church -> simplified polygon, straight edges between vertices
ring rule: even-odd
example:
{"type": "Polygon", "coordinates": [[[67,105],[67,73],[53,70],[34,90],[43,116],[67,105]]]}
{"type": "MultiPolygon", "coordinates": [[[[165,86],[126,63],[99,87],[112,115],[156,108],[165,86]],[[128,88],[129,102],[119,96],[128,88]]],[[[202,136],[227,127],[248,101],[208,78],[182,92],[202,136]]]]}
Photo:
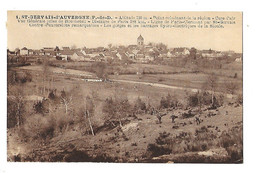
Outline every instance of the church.
{"type": "Polygon", "coordinates": [[[144,39],[141,35],[140,33],[140,35],[137,39],[137,45],[139,46],[143,46],[144,44],[144,39]]]}

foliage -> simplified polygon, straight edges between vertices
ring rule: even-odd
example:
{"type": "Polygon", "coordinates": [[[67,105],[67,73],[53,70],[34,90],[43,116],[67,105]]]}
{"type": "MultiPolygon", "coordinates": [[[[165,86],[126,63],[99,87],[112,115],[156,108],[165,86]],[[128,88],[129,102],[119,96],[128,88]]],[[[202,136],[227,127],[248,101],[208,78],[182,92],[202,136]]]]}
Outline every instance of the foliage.
{"type": "Polygon", "coordinates": [[[38,114],[34,114],[30,116],[28,116],[23,125],[20,132],[24,139],[26,139],[28,142],[36,140],[43,142],[47,142],[51,139],[60,135],[60,134],[64,135],[65,131],[72,127],[74,121],[72,117],[65,114],[60,110],[57,111],[46,115],[38,114]]]}
{"type": "Polygon", "coordinates": [[[188,105],[192,107],[195,107],[199,105],[199,99],[200,99],[198,94],[196,92],[196,94],[188,96],[188,105]]]}
{"type": "Polygon", "coordinates": [[[110,97],[106,99],[102,110],[104,114],[105,112],[106,117],[105,120],[110,122],[115,120],[119,122],[120,126],[122,126],[122,120],[124,120],[129,114],[131,110],[131,106],[127,98],[121,98],[117,97],[114,99],[110,97]]]}
{"type": "Polygon", "coordinates": [[[136,111],[146,111],[146,105],[144,101],[143,102],[139,96],[135,102],[134,107],[135,112],[136,111]]]}
{"type": "Polygon", "coordinates": [[[41,139],[46,140],[47,137],[51,138],[52,136],[53,138],[55,127],[55,121],[51,119],[48,117],[43,116],[39,114],[37,114],[27,118],[24,125],[22,129],[22,133],[25,139],[29,140],[29,141],[41,139]]]}
{"type": "Polygon", "coordinates": [[[107,67],[106,63],[102,62],[96,62],[92,64],[90,68],[92,69],[90,71],[95,73],[96,75],[99,79],[103,79],[104,80],[108,78],[107,71],[107,67]]]}
{"type": "Polygon", "coordinates": [[[22,125],[24,121],[25,107],[25,103],[23,89],[19,87],[14,87],[12,91],[10,91],[11,98],[10,96],[7,100],[7,127],[10,128],[11,128],[17,125],[18,126],[22,125]]]}
{"type": "Polygon", "coordinates": [[[12,128],[19,124],[21,124],[23,121],[23,114],[25,111],[24,102],[21,100],[17,99],[13,100],[11,99],[7,99],[7,128],[12,128]]]}
{"type": "Polygon", "coordinates": [[[7,80],[8,84],[11,84],[12,85],[21,83],[22,84],[27,82],[31,82],[32,81],[32,77],[31,73],[27,72],[18,73],[15,71],[10,70],[9,72],[8,70],[8,76],[7,80]]]}
{"type": "Polygon", "coordinates": [[[180,132],[177,136],[172,136],[168,133],[164,132],[159,134],[159,136],[156,140],[156,142],[148,145],[147,152],[146,154],[148,158],[168,154],[172,154],[192,152],[205,151],[210,149],[222,147],[226,149],[228,156],[225,160],[225,162],[230,162],[232,163],[237,162],[241,162],[243,159],[243,149],[242,128],[237,126],[228,131],[229,132],[223,131],[219,137],[217,134],[218,133],[208,129],[207,127],[203,126],[195,131],[194,135],[190,133],[186,132],[180,132]]]}
{"type": "Polygon", "coordinates": [[[168,93],[169,94],[165,97],[162,97],[160,103],[160,108],[175,108],[177,107],[179,102],[178,101],[176,98],[168,93]]]}
{"type": "Polygon", "coordinates": [[[154,157],[166,154],[170,154],[171,153],[171,149],[168,147],[169,141],[168,136],[169,138],[170,134],[166,132],[162,132],[164,133],[159,133],[159,137],[156,139],[156,143],[152,144],[153,143],[148,144],[147,151],[147,155],[148,153],[149,157],[154,157]]]}
{"type": "Polygon", "coordinates": [[[42,113],[40,114],[44,113],[44,109],[43,102],[41,101],[36,102],[33,106],[33,107],[36,113],[42,113]]]}
{"type": "Polygon", "coordinates": [[[197,49],[193,47],[190,49],[190,53],[189,57],[192,59],[196,59],[196,57],[197,49]]]}
{"type": "Polygon", "coordinates": [[[53,90],[51,90],[48,96],[49,99],[53,100],[57,97],[56,96],[53,90]]]}
{"type": "Polygon", "coordinates": [[[228,154],[230,158],[230,162],[234,162],[239,161],[243,159],[243,139],[242,130],[242,126],[235,126],[227,132],[225,131],[221,134],[219,142],[219,145],[227,150],[228,154]]]}

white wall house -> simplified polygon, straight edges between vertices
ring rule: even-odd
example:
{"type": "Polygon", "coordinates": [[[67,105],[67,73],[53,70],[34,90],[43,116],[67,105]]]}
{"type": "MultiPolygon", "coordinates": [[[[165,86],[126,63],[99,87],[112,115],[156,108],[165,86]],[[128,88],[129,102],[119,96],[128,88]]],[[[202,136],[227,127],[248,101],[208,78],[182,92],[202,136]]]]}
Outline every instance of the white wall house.
{"type": "Polygon", "coordinates": [[[25,47],[20,50],[20,55],[28,55],[29,54],[29,50],[25,47]]]}

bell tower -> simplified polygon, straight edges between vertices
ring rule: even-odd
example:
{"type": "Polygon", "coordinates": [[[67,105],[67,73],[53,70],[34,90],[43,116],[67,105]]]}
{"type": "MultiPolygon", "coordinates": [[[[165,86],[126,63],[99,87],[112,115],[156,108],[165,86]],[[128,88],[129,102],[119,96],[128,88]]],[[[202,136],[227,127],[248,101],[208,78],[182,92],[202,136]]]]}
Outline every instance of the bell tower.
{"type": "Polygon", "coordinates": [[[140,46],[144,45],[144,39],[141,35],[140,33],[140,35],[137,39],[137,45],[140,46]]]}

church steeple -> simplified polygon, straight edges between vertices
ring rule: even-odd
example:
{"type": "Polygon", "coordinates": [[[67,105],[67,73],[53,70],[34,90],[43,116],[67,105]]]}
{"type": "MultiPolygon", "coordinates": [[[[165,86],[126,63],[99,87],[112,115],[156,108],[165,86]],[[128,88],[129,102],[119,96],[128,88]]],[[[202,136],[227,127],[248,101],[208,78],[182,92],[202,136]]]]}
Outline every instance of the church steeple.
{"type": "Polygon", "coordinates": [[[140,45],[144,45],[144,39],[141,35],[140,33],[140,35],[137,39],[137,45],[142,46],[140,45]]]}

